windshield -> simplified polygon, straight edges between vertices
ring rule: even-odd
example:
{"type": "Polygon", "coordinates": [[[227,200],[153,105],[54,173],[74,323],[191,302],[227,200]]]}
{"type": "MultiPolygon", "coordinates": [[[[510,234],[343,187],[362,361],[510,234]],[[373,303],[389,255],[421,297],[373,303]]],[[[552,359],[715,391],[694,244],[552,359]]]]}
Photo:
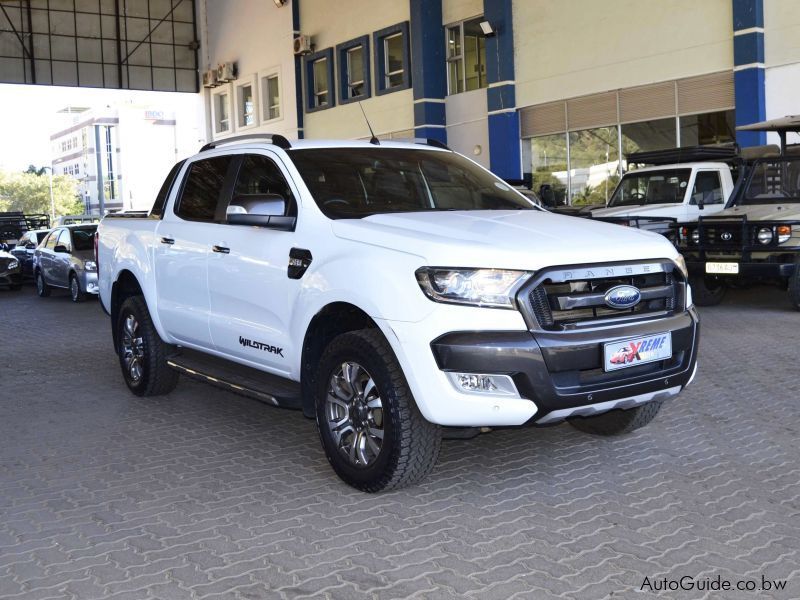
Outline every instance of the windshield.
{"type": "Polygon", "coordinates": [[[742,203],[747,204],[769,204],[793,202],[800,202],[800,156],[791,158],[764,160],[757,162],[752,166],[748,184],[742,203]]]}
{"type": "Polygon", "coordinates": [[[624,175],[610,201],[609,206],[622,206],[656,204],[682,203],[691,173],[691,169],[673,169],[645,172],[630,172],[624,175]]]}
{"type": "Polygon", "coordinates": [[[522,196],[501,180],[481,169],[470,161],[452,152],[433,150],[376,147],[361,148],[293,149],[289,153],[305,183],[323,213],[330,218],[361,218],[375,214],[407,212],[457,210],[488,210],[533,209],[535,204],[522,196]]]}

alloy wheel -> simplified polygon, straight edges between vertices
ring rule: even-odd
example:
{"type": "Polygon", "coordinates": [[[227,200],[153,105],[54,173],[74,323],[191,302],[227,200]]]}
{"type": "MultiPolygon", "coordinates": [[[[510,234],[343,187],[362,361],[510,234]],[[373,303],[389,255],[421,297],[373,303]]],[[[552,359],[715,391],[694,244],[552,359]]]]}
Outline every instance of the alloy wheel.
{"type": "Polygon", "coordinates": [[[78,282],[76,278],[72,276],[70,283],[70,290],[73,301],[77,300],[80,294],[80,290],[78,282]]]}
{"type": "Polygon", "coordinates": [[[383,444],[384,432],[383,403],[373,377],[358,363],[347,361],[334,370],[330,378],[325,408],[326,425],[339,451],[347,458],[351,465],[358,467],[367,467],[377,459],[383,444]]]}
{"type": "Polygon", "coordinates": [[[128,314],[125,318],[123,325],[122,339],[121,341],[124,364],[128,374],[132,382],[136,383],[141,380],[143,374],[145,349],[143,337],[141,337],[140,327],[136,317],[132,314],[128,314]]]}

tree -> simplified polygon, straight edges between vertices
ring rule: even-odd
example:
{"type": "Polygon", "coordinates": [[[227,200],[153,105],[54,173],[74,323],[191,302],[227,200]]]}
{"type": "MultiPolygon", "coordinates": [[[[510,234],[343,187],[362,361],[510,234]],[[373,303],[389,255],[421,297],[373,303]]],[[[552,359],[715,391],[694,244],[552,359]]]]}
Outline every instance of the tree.
{"type": "Polygon", "coordinates": [[[47,167],[43,166],[38,168],[34,165],[30,164],[24,173],[33,174],[39,176],[45,175],[47,167]]]}
{"type": "MultiPolygon", "coordinates": [[[[49,214],[51,209],[49,182],[49,177],[41,176],[29,172],[21,173],[12,173],[0,171],[0,212],[13,211],[20,211],[26,213],[42,213],[49,214]]],[[[72,177],[60,176],[53,176],[53,194],[56,216],[71,214],[79,214],[84,212],[83,203],[77,193],[76,182],[72,177]]]]}

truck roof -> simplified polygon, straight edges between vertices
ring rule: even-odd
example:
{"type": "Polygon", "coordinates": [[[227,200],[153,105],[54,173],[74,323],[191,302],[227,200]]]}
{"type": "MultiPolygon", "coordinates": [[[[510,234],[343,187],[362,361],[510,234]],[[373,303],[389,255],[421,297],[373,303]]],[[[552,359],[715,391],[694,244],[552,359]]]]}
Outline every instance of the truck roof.
{"type": "Polygon", "coordinates": [[[712,169],[720,169],[718,170],[730,169],[729,164],[722,162],[711,162],[704,161],[700,162],[689,162],[650,166],[639,168],[626,172],[625,175],[631,174],[635,174],[643,172],[660,171],[678,169],[691,169],[695,168],[712,169]]]}

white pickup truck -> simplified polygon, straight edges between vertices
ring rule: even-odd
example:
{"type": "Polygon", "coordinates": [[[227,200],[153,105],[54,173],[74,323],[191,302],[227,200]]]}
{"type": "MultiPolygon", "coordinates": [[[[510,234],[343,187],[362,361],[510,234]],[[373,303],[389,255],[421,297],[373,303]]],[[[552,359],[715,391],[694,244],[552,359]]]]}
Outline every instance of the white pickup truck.
{"type": "Polygon", "coordinates": [[[730,167],[724,162],[690,162],[646,167],[629,171],[623,176],[613,194],[607,207],[591,210],[591,218],[629,225],[664,234],[674,230],[673,223],[687,223],[696,222],[700,216],[708,216],[723,210],[734,188],[730,167]]]}
{"type": "Polygon", "coordinates": [[[337,474],[351,485],[369,493],[416,483],[433,469],[443,435],[466,437],[486,427],[552,424],[567,420],[582,431],[608,435],[628,432],[652,421],[663,401],[677,395],[694,378],[699,327],[682,258],[663,236],[547,213],[471,160],[434,143],[289,141],[280,136],[213,143],[173,168],[149,213],[109,215],[100,223],[97,248],[101,305],[109,314],[123,376],[131,392],[143,396],[170,393],[182,373],[278,406],[299,408],[316,420],[324,451],[337,474]]]}

